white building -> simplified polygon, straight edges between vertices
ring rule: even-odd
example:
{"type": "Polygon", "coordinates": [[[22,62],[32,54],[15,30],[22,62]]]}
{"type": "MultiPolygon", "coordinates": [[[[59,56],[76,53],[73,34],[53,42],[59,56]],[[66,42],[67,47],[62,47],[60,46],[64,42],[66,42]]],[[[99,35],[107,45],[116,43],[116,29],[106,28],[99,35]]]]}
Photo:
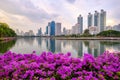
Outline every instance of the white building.
{"type": "Polygon", "coordinates": [[[61,23],[56,23],[55,26],[55,34],[56,36],[61,35],[61,23]]]}
{"type": "Polygon", "coordinates": [[[77,23],[75,26],[72,26],[72,34],[81,34],[81,29],[80,31],[81,27],[80,29],[80,24],[77,23]]]}
{"type": "Polygon", "coordinates": [[[99,28],[95,26],[91,26],[90,28],[89,26],[89,30],[90,34],[93,34],[91,35],[99,33],[99,28]]]}

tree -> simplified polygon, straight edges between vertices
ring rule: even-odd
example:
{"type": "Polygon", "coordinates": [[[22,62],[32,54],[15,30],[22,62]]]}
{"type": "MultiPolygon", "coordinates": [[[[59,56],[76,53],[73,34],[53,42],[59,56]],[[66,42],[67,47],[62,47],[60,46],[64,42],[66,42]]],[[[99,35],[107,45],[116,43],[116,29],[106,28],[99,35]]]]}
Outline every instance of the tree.
{"type": "Polygon", "coordinates": [[[12,37],[16,36],[16,35],[15,31],[10,28],[9,28],[8,24],[4,23],[0,23],[0,37],[12,37]]]}
{"type": "Polygon", "coordinates": [[[97,36],[110,37],[120,37],[120,31],[110,30],[106,31],[103,31],[98,34],[97,35],[97,36]]]}
{"type": "Polygon", "coordinates": [[[84,32],[84,34],[90,34],[89,31],[89,29],[85,29],[84,32]]]}

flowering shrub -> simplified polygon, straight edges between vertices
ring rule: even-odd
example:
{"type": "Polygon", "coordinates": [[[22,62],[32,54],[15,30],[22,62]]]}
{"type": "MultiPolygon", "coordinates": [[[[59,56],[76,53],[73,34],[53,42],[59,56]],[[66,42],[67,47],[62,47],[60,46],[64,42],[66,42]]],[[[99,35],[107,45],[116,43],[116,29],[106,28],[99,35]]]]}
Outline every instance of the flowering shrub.
{"type": "Polygon", "coordinates": [[[120,55],[118,54],[111,53],[107,51],[103,53],[104,54],[96,58],[89,54],[85,54],[82,59],[78,58],[74,58],[70,57],[70,53],[65,54],[59,53],[61,54],[53,54],[50,52],[44,52],[40,55],[36,55],[34,51],[32,54],[19,54],[13,53],[9,51],[10,52],[7,52],[3,55],[0,56],[0,80],[116,80],[120,79],[120,55]]]}

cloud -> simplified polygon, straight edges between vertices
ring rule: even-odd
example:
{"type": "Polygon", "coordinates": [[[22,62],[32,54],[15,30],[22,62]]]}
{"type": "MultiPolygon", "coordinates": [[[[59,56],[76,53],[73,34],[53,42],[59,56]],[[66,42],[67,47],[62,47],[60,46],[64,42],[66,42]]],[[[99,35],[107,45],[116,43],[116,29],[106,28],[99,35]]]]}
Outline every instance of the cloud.
{"type": "Polygon", "coordinates": [[[0,3],[0,7],[1,5],[0,9],[4,10],[6,12],[17,15],[21,15],[26,17],[35,22],[35,21],[40,22],[44,20],[48,20],[52,18],[53,17],[57,17],[57,14],[49,14],[45,11],[43,9],[39,8],[34,5],[33,4],[30,0],[2,0],[0,3]]]}
{"type": "Polygon", "coordinates": [[[73,3],[77,0],[66,0],[70,3],[73,3]]]}
{"type": "Polygon", "coordinates": [[[69,29],[75,24],[76,24],[78,15],[80,14],[83,16],[84,22],[84,29],[87,28],[87,16],[90,11],[93,15],[95,10],[96,10],[100,12],[100,9],[105,9],[103,10],[107,11],[107,19],[108,24],[112,25],[120,23],[120,15],[119,17],[120,11],[120,4],[119,6],[120,0],[1,0],[0,3],[0,21],[4,21],[9,23],[11,26],[15,26],[13,28],[15,29],[20,27],[20,29],[25,31],[29,29],[33,29],[36,33],[39,27],[42,27],[43,31],[45,31],[45,28],[49,21],[54,20],[62,23],[62,27],[65,27],[69,29]]]}

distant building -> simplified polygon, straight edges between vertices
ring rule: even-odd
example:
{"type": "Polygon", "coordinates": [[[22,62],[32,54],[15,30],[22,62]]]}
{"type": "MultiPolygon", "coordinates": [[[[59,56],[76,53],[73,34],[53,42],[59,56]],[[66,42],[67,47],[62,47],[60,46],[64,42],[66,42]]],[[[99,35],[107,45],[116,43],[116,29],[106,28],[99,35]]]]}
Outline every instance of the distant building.
{"type": "Polygon", "coordinates": [[[24,33],[24,36],[35,36],[33,30],[29,30],[29,31],[24,33]]]}
{"type": "Polygon", "coordinates": [[[90,12],[88,15],[88,28],[94,25],[92,25],[93,21],[93,16],[90,12]]]}
{"type": "Polygon", "coordinates": [[[67,34],[66,29],[64,26],[63,31],[63,35],[66,35],[67,34]]]}
{"type": "Polygon", "coordinates": [[[72,33],[73,32],[69,29],[66,30],[66,35],[71,35],[72,33]]]}
{"type": "Polygon", "coordinates": [[[19,31],[17,28],[16,31],[15,31],[18,36],[24,36],[24,32],[23,31],[19,31]]]}
{"type": "Polygon", "coordinates": [[[95,11],[94,16],[94,25],[95,27],[99,27],[99,20],[100,20],[99,16],[99,12],[95,11]]]}
{"type": "Polygon", "coordinates": [[[76,34],[77,30],[76,32],[77,28],[76,26],[72,26],[72,34],[76,34]]]}
{"type": "Polygon", "coordinates": [[[95,32],[99,33],[99,32],[102,32],[102,31],[106,30],[106,11],[104,11],[103,8],[100,13],[98,11],[95,11],[95,13],[94,13],[94,18],[92,17],[92,14],[90,13],[88,14],[88,29],[92,29],[92,30],[95,29],[96,31],[95,32]],[[91,24],[94,23],[94,25],[91,24]],[[92,19],[93,18],[93,19],[92,19]],[[96,27],[96,28],[95,28],[96,27]]]}
{"type": "Polygon", "coordinates": [[[52,21],[50,24],[50,36],[55,36],[55,21],[52,21]]]}
{"type": "Polygon", "coordinates": [[[18,36],[20,36],[20,32],[17,28],[16,31],[15,31],[18,36]]]}
{"type": "Polygon", "coordinates": [[[46,35],[50,36],[51,32],[50,21],[48,24],[48,34],[46,35]]]}
{"type": "Polygon", "coordinates": [[[55,26],[55,35],[61,35],[61,23],[56,23],[55,26]]]}
{"type": "Polygon", "coordinates": [[[77,23],[75,26],[72,26],[72,34],[81,34],[80,29],[80,24],[77,23]]]}
{"type": "Polygon", "coordinates": [[[113,28],[113,30],[120,31],[120,24],[116,25],[114,25],[113,28]]]}
{"type": "Polygon", "coordinates": [[[42,34],[42,29],[41,28],[39,29],[38,30],[37,36],[41,36],[42,34]]]}
{"type": "Polygon", "coordinates": [[[97,34],[99,30],[98,29],[98,28],[94,26],[92,27],[93,26],[89,27],[89,33],[93,35],[93,34],[97,34]]]}
{"type": "Polygon", "coordinates": [[[20,34],[22,35],[20,36],[24,36],[24,32],[22,30],[20,34]]]}
{"type": "Polygon", "coordinates": [[[48,34],[48,26],[46,26],[46,30],[45,34],[48,34]]]}
{"type": "Polygon", "coordinates": [[[29,36],[34,36],[34,34],[33,30],[29,30],[29,36]]]}
{"type": "Polygon", "coordinates": [[[100,15],[100,32],[103,31],[104,31],[104,29],[106,26],[106,10],[105,12],[102,8],[100,15]]]}
{"type": "Polygon", "coordinates": [[[81,34],[83,33],[83,18],[80,14],[79,17],[77,19],[77,24],[79,24],[80,35],[81,34]]]}

